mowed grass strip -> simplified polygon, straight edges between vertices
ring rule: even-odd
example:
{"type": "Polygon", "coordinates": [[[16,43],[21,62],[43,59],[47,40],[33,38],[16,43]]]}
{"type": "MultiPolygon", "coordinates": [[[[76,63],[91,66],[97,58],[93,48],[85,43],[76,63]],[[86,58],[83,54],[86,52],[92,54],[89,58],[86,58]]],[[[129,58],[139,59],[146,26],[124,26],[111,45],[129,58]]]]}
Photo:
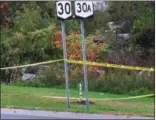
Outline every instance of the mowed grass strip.
{"type": "MultiPolygon", "coordinates": [[[[65,89],[45,88],[22,87],[16,86],[15,86],[1,85],[1,107],[25,108],[28,109],[40,109],[44,110],[63,111],[82,112],[86,112],[86,107],[83,105],[79,105],[72,103],[76,101],[77,100],[71,100],[71,108],[69,109],[66,108],[66,104],[65,99],[59,99],[45,98],[42,96],[65,96],[65,89]]],[[[112,100],[106,101],[92,100],[95,104],[89,106],[89,112],[92,113],[105,113],[124,114],[128,114],[148,116],[154,116],[154,97],[149,97],[145,98],[141,98],[128,100],[124,100],[110,101],[112,100]]],[[[89,97],[96,98],[115,98],[126,97],[126,95],[118,95],[106,93],[90,92],[89,93],[89,97]]],[[[72,97],[78,97],[78,91],[72,89],[70,90],[71,96],[72,97]]]]}
{"type": "MultiPolygon", "coordinates": [[[[1,87],[1,93],[14,94],[23,94],[27,95],[31,93],[31,95],[40,96],[60,96],[65,97],[66,93],[65,88],[64,89],[52,88],[43,88],[27,87],[14,86],[2,84],[1,87]]],[[[131,97],[127,95],[115,94],[106,93],[96,92],[89,91],[89,97],[92,98],[98,98],[102,99],[101,98],[105,99],[106,97],[106,99],[111,98],[120,98],[131,97]]],[[[127,100],[125,101],[133,102],[139,102],[150,103],[154,103],[154,97],[144,97],[146,98],[132,99],[127,100]]],[[[70,96],[73,97],[79,97],[79,91],[74,89],[70,89],[70,96]]],[[[85,97],[84,94],[85,93],[83,90],[83,97],[85,97]]],[[[126,100],[122,100],[124,101],[126,100]]]]}

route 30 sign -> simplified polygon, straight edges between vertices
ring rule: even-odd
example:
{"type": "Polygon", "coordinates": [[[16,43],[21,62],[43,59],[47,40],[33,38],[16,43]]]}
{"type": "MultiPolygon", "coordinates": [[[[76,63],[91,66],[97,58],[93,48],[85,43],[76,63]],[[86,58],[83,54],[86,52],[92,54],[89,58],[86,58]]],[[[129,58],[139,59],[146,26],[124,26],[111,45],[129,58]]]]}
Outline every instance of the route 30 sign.
{"type": "Polygon", "coordinates": [[[57,13],[57,17],[60,19],[66,19],[71,17],[72,15],[72,10],[71,1],[57,1],[56,3],[57,13]]]}
{"type": "Polygon", "coordinates": [[[93,10],[93,2],[91,1],[75,1],[75,13],[76,17],[83,18],[85,18],[93,16],[94,11],[93,10]]]}

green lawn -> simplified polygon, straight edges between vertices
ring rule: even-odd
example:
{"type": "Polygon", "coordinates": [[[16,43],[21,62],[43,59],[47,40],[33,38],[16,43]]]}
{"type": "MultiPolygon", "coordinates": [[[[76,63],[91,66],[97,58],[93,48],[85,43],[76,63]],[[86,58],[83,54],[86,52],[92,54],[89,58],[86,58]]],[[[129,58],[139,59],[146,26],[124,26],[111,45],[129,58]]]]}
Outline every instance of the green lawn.
{"type": "MultiPolygon", "coordinates": [[[[49,110],[58,111],[67,111],[82,112],[86,112],[86,107],[83,105],[79,105],[72,103],[73,102],[77,100],[71,100],[71,107],[72,108],[68,109],[66,107],[65,99],[61,99],[45,98],[42,96],[65,96],[65,89],[49,88],[39,88],[27,87],[11,86],[2,84],[1,87],[1,107],[12,107],[16,108],[37,109],[49,110]]],[[[114,100],[116,101],[111,100],[107,101],[99,100],[91,100],[93,99],[90,100],[96,104],[94,104],[89,106],[89,112],[92,113],[105,113],[126,114],[131,114],[147,116],[154,116],[154,97],[148,97],[144,98],[140,98],[127,100],[114,100]]],[[[123,95],[111,94],[107,93],[91,92],[89,90],[89,97],[92,98],[104,98],[102,99],[109,98],[114,98],[127,97],[129,96],[123,95]]],[[[78,90],[70,89],[70,96],[73,97],[78,97],[78,90]]]]}

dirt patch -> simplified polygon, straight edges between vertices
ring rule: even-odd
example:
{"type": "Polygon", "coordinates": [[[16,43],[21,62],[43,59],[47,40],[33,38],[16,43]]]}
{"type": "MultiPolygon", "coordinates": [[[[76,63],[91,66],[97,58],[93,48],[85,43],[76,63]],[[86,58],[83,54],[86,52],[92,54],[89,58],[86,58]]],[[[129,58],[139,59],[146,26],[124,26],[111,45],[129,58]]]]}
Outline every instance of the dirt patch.
{"type": "MultiPolygon", "coordinates": [[[[70,103],[82,105],[86,105],[86,101],[84,100],[80,101],[74,101],[70,103]]],[[[90,101],[89,100],[89,104],[96,104],[94,102],[90,101]]]]}

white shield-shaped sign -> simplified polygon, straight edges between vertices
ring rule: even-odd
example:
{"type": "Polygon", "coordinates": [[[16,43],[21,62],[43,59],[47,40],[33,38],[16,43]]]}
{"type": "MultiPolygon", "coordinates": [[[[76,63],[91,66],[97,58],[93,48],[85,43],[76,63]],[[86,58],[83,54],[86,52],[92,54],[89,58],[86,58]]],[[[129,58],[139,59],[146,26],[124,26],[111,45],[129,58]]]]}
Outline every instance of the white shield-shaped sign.
{"type": "Polygon", "coordinates": [[[75,13],[76,17],[85,18],[92,16],[93,16],[94,11],[93,8],[93,2],[91,1],[75,1],[75,13]]]}
{"type": "Polygon", "coordinates": [[[57,13],[57,17],[60,19],[66,19],[71,17],[72,15],[72,10],[71,1],[57,1],[56,3],[57,13]]]}

